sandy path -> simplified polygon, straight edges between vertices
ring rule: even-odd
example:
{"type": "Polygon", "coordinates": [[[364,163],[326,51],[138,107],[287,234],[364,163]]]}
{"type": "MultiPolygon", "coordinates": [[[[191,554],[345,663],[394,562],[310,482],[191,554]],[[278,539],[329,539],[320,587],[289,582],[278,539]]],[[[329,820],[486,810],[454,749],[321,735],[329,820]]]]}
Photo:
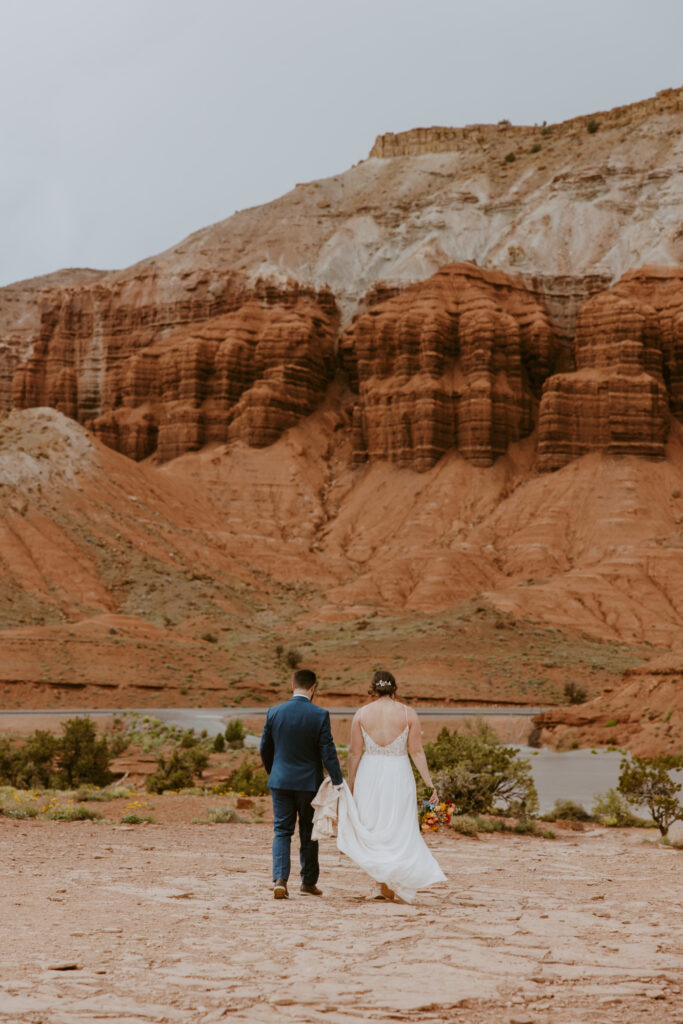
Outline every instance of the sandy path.
{"type": "Polygon", "coordinates": [[[555,842],[495,836],[475,841],[439,835],[429,840],[452,882],[408,907],[370,902],[365,878],[328,843],[321,852],[323,900],[295,896],[288,902],[273,902],[268,889],[270,828],[265,825],[162,825],[141,827],[85,823],[15,822],[0,818],[0,848],[5,880],[0,919],[0,1022],[42,1024],[108,1021],[147,1024],[154,1022],[285,1022],[446,1021],[494,1024],[521,1022],[592,1024],[683,1021],[683,861],[681,853],[644,843],[642,831],[563,833],[555,842]],[[58,971],[50,968],[73,963],[78,970],[58,971]]]}

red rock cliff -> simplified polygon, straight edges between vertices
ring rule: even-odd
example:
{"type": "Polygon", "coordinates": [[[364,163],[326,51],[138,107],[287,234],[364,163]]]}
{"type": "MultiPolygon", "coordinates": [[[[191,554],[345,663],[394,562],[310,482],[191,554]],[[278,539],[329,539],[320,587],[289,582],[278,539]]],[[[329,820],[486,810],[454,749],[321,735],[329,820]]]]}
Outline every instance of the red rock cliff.
{"type": "Polygon", "coordinates": [[[357,460],[381,458],[420,470],[428,469],[448,450],[455,447],[474,465],[487,466],[513,442],[532,432],[541,384],[555,366],[556,342],[546,311],[522,282],[499,272],[484,271],[472,265],[456,264],[445,267],[431,278],[377,304],[357,318],[341,339],[342,362],[359,397],[354,410],[354,447],[357,460]]]}
{"type": "Polygon", "coordinates": [[[557,469],[577,457],[591,451],[664,457],[670,414],[680,419],[683,412],[683,270],[645,268],[625,274],[614,288],[591,297],[580,308],[574,342],[575,372],[552,375],[544,385],[539,414],[538,465],[543,470],[557,469]]]}
{"type": "Polygon", "coordinates": [[[139,460],[154,453],[166,460],[210,442],[239,437],[256,447],[270,444],[288,427],[315,408],[325,391],[334,369],[334,341],[339,317],[331,294],[293,285],[279,288],[261,283],[250,290],[238,275],[197,274],[182,290],[150,274],[109,287],[102,285],[45,292],[41,301],[40,330],[32,356],[14,373],[13,398],[17,407],[52,406],[85,425],[111,447],[139,460]]]}

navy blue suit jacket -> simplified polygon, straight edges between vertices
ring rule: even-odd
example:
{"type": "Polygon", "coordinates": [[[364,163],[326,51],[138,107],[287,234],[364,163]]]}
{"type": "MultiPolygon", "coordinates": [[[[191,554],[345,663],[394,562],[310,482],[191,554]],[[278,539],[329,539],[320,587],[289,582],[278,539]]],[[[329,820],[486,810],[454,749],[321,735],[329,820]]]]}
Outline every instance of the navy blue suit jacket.
{"type": "Polygon", "coordinates": [[[332,737],[329,712],[315,705],[305,697],[296,695],[286,702],[270,708],[267,715],[260,746],[261,759],[269,774],[268,787],[273,788],[312,792],[318,789],[324,777],[323,764],[327,770],[334,785],[341,784],[343,779],[335,745],[332,737]]]}

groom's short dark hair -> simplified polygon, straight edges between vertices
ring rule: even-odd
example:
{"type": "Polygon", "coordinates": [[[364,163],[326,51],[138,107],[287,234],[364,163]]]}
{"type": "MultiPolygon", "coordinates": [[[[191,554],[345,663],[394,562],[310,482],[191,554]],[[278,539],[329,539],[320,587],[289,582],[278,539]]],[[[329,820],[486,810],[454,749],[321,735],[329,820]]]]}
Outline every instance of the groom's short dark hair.
{"type": "Polygon", "coordinates": [[[294,688],[305,690],[310,690],[316,685],[317,679],[315,672],[308,669],[299,669],[294,674],[293,678],[294,688]]]}

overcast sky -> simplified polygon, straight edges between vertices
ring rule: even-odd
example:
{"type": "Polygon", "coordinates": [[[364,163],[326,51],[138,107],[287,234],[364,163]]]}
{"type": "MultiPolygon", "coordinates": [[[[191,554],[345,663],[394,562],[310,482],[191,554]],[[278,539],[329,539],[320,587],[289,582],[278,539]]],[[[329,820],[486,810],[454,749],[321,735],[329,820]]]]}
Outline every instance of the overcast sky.
{"type": "Polygon", "coordinates": [[[405,0],[85,0],[0,0],[0,285],[67,266],[122,267],[167,248],[192,231],[286,192],[295,184],[345,170],[367,154],[377,134],[420,126],[495,122],[505,117],[516,123],[550,122],[639,100],[683,81],[683,0],[405,0]]]}

